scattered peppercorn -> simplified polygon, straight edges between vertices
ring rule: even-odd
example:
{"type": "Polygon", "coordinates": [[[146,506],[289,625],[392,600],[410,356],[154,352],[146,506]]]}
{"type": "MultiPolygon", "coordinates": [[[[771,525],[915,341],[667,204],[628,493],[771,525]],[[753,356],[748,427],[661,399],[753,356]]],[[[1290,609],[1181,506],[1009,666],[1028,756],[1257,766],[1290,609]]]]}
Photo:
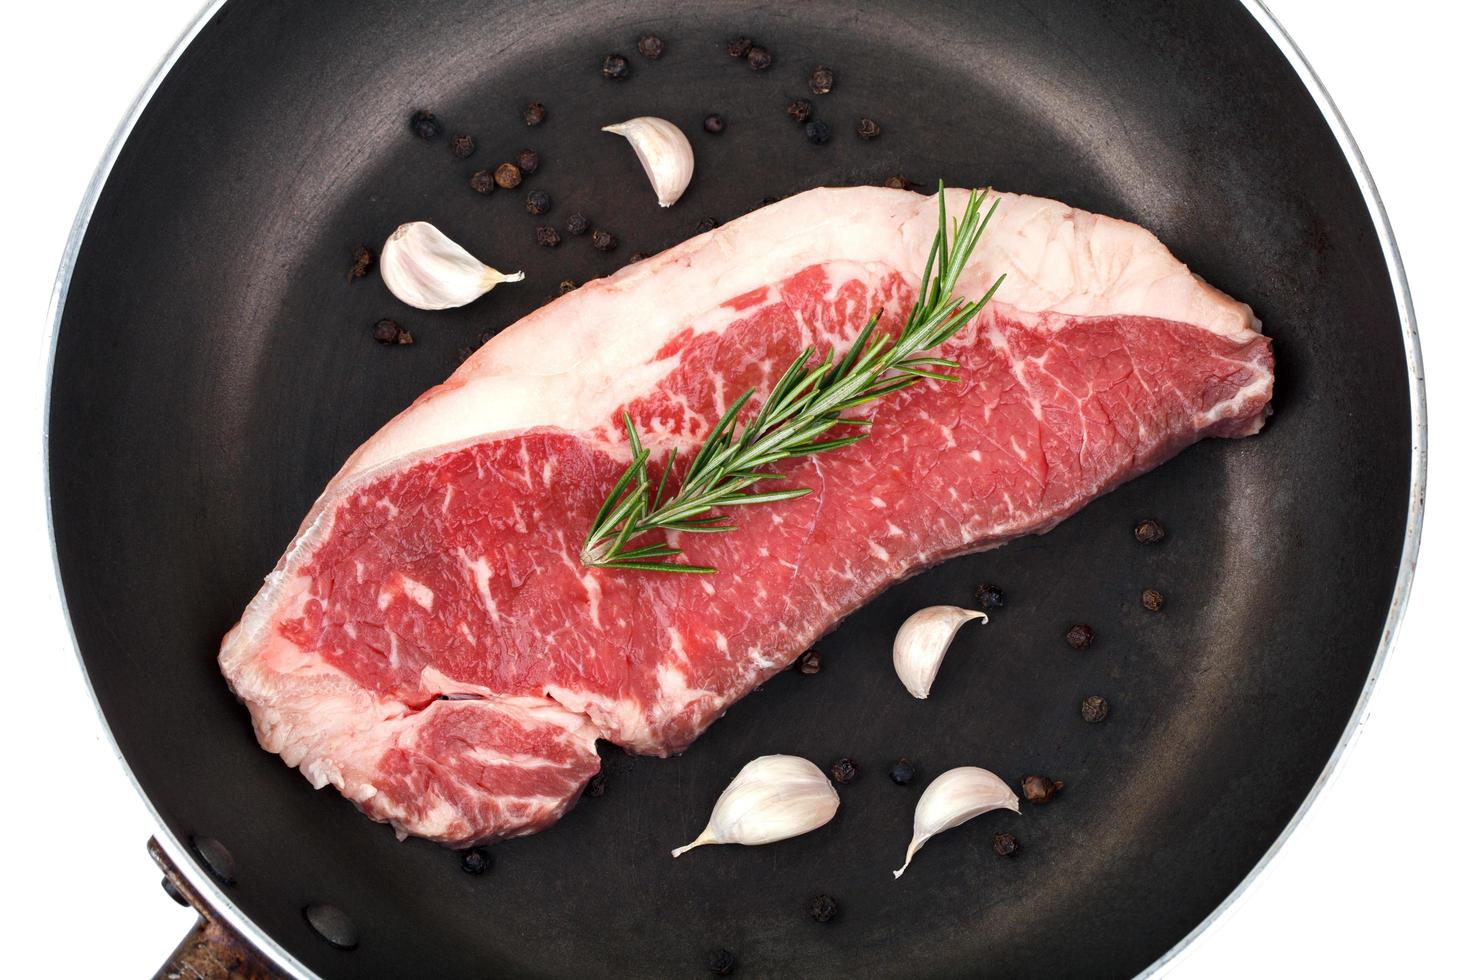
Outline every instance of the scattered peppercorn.
{"type": "Polygon", "coordinates": [[[908,785],[915,777],[917,768],[906,758],[900,758],[891,768],[889,774],[891,780],[898,785],[908,785]]]}
{"type": "Polygon", "coordinates": [[[590,224],[586,216],[579,212],[575,212],[567,218],[566,229],[568,233],[574,236],[579,236],[587,233],[590,228],[590,224]]]}
{"type": "Polygon", "coordinates": [[[711,114],[706,116],[703,122],[703,127],[706,132],[713,134],[718,134],[723,132],[725,126],[723,118],[717,114],[711,114]]]}
{"type": "Polygon", "coordinates": [[[617,238],[611,234],[601,229],[597,229],[592,232],[592,243],[593,247],[600,251],[606,252],[614,250],[618,244],[617,238]]]}
{"type": "Polygon", "coordinates": [[[878,123],[869,117],[859,117],[857,122],[856,131],[859,138],[865,140],[869,140],[876,139],[881,133],[881,128],[878,123]]]}
{"type": "Polygon", "coordinates": [[[1084,699],[1081,704],[1081,715],[1084,721],[1093,724],[1103,721],[1109,713],[1109,706],[1107,701],[1100,696],[1094,695],[1084,699]]]}
{"type": "Polygon", "coordinates": [[[639,262],[649,257],[648,254],[641,251],[636,251],[629,256],[628,260],[628,264],[639,262]]]}
{"type": "Polygon", "coordinates": [[[359,244],[353,248],[352,257],[352,265],[348,274],[348,281],[364,277],[373,262],[373,256],[370,250],[363,244],[359,244]]]}
{"type": "Polygon", "coordinates": [[[837,902],[831,896],[823,894],[812,898],[808,905],[808,913],[815,922],[826,923],[835,918],[839,910],[837,902]]]}
{"type": "Polygon", "coordinates": [[[481,169],[474,172],[469,179],[470,188],[481,194],[490,194],[496,187],[494,176],[488,169],[481,169]]]}
{"type": "Polygon", "coordinates": [[[1144,608],[1151,612],[1158,612],[1162,610],[1165,600],[1162,593],[1154,589],[1145,589],[1141,595],[1141,602],[1144,608]]]}
{"type": "Polygon", "coordinates": [[[1019,842],[1015,836],[1006,832],[998,832],[993,835],[993,849],[997,855],[1004,857],[1014,856],[1020,848],[1019,842]]]}
{"type": "Polygon", "coordinates": [[[981,583],[976,590],[976,600],[982,610],[1004,607],[1005,603],[1004,593],[995,585],[988,583],[981,583]]]}
{"type": "Polygon", "coordinates": [[[805,99],[794,99],[786,106],[786,112],[791,119],[798,123],[804,123],[811,117],[812,105],[810,101],[805,99]]]}
{"type": "Polygon", "coordinates": [[[894,189],[907,190],[911,190],[920,185],[909,180],[902,175],[894,175],[885,179],[883,186],[894,189]]]}
{"type": "Polygon", "coordinates": [[[727,42],[727,52],[730,57],[735,58],[745,58],[753,47],[753,41],[745,37],[732,39],[727,42]]]}
{"type": "Polygon", "coordinates": [[[475,152],[476,142],[472,135],[462,133],[454,135],[450,142],[450,148],[453,156],[459,159],[466,159],[475,152]]]}
{"type": "Polygon", "coordinates": [[[1140,542],[1146,544],[1157,544],[1165,538],[1165,530],[1160,523],[1152,519],[1146,519],[1138,524],[1134,530],[1135,538],[1140,542]]]}
{"type": "Polygon", "coordinates": [[[535,234],[537,244],[546,247],[557,247],[561,242],[561,237],[554,227],[547,226],[537,226],[535,234]]]}
{"type": "Polygon", "coordinates": [[[712,217],[706,216],[701,218],[695,227],[695,233],[704,233],[710,231],[719,226],[719,222],[712,217]]]}
{"type": "Polygon", "coordinates": [[[473,847],[463,852],[461,864],[461,869],[465,872],[472,875],[481,875],[490,869],[493,864],[493,859],[487,849],[482,847],[473,847]]]}
{"type": "Polygon", "coordinates": [[[727,949],[718,949],[709,953],[706,958],[707,967],[712,974],[719,976],[729,976],[734,972],[737,962],[735,955],[727,949]]]}
{"type": "Polygon", "coordinates": [[[832,89],[836,78],[832,70],[824,66],[819,66],[810,73],[808,80],[808,86],[813,94],[822,95],[829,93],[832,89]]]}
{"type": "Polygon", "coordinates": [[[830,770],[833,781],[843,786],[856,780],[860,773],[859,767],[853,759],[844,757],[833,764],[830,770]]]}
{"type": "Polygon", "coordinates": [[[811,142],[819,145],[827,143],[831,136],[830,126],[822,120],[813,119],[806,123],[804,130],[807,139],[811,142]]]}
{"type": "Polygon", "coordinates": [[[409,123],[411,131],[420,138],[426,140],[432,140],[438,137],[442,131],[442,127],[433,113],[423,110],[417,110],[411,115],[409,123]]]}
{"type": "Polygon", "coordinates": [[[552,204],[550,196],[545,190],[533,190],[527,196],[525,205],[527,212],[533,215],[541,215],[550,210],[552,204]]]}
{"type": "Polygon", "coordinates": [[[627,59],[619,54],[607,54],[602,58],[601,71],[604,78],[615,80],[621,80],[627,78],[629,74],[629,65],[627,59]]]}
{"type": "Polygon", "coordinates": [[[1069,628],[1065,636],[1066,643],[1075,650],[1082,651],[1090,647],[1095,637],[1093,630],[1087,624],[1076,624],[1069,628]]]}
{"type": "Polygon", "coordinates": [[[408,345],[413,344],[413,336],[396,322],[390,319],[382,319],[375,324],[373,334],[374,339],[381,344],[387,345],[391,344],[408,345]]]}
{"type": "Polygon", "coordinates": [[[802,654],[797,661],[797,668],[802,675],[811,676],[820,672],[821,668],[820,653],[815,649],[811,649],[802,654]]]}
{"type": "Polygon", "coordinates": [[[1044,804],[1050,801],[1056,793],[1064,787],[1064,782],[1059,780],[1054,781],[1045,776],[1037,775],[1026,775],[1021,782],[1021,786],[1024,798],[1030,804],[1044,804]]]}
{"type": "Polygon", "coordinates": [[[535,173],[539,168],[539,155],[536,151],[529,149],[523,149],[517,154],[516,162],[523,173],[528,176],[535,173]]]}
{"type": "Polygon", "coordinates": [[[563,279],[558,286],[559,294],[564,295],[576,289],[577,285],[576,282],[570,279],[563,279]]]}
{"type": "Polygon", "coordinates": [[[547,112],[546,107],[541,103],[533,101],[527,104],[523,111],[523,120],[528,127],[532,127],[537,126],[545,120],[547,112]]]}
{"type": "Polygon", "coordinates": [[[606,776],[604,771],[600,771],[593,776],[584,789],[583,795],[592,798],[599,798],[606,794],[606,776]]]}
{"type": "Polygon", "coordinates": [[[745,56],[748,64],[753,70],[763,71],[769,68],[773,61],[772,55],[764,48],[759,46],[752,46],[745,56]]]}
{"type": "Polygon", "coordinates": [[[651,60],[658,60],[664,52],[664,44],[660,38],[655,35],[649,34],[639,38],[637,47],[641,55],[651,60]]]}
{"type": "Polygon", "coordinates": [[[496,168],[494,175],[494,180],[497,186],[506,189],[512,189],[516,187],[522,182],[523,176],[521,169],[514,163],[503,163],[496,168]]]}

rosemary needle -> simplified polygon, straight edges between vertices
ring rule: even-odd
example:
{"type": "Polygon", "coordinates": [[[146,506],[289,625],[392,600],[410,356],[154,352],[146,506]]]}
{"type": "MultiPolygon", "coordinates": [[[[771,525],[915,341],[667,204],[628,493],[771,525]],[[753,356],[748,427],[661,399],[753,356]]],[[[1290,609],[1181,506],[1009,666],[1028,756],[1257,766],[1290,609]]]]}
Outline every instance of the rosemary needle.
{"type": "Polygon", "coordinates": [[[851,348],[838,360],[833,350],[817,361],[815,348],[804,349],[791,363],[750,420],[741,424],[737,418],[756,393],[753,388],[736,398],[703,441],[676,490],[669,486],[678,451],[671,452],[656,482],[644,447],[629,414],[624,418],[632,459],[604,501],[583,543],[580,560],[588,567],[706,574],[715,568],[678,561],[683,551],[653,532],[718,533],[736,527],[724,508],[785,501],[810,493],[810,488],[756,489],[755,484],[782,476],[767,468],[789,459],[838,450],[866,438],[872,420],[843,414],[923,380],[957,381],[955,361],[925,354],[953,337],[990,300],[1005,277],[1000,276],[977,302],[953,296],[957,281],[999,201],[981,211],[989,192],[971,191],[963,213],[950,229],[941,181],[938,198],[939,224],[918,290],[918,300],[897,336],[873,335],[883,311],[873,311],[851,348]],[[823,439],[839,425],[857,431],[823,439]]]}

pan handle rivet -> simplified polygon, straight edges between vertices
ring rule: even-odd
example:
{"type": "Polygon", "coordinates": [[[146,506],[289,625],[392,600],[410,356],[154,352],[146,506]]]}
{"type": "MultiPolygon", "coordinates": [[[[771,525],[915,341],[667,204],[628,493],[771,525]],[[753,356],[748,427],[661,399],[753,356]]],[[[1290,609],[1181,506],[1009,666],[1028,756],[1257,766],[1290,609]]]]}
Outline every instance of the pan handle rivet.
{"type": "Polygon", "coordinates": [[[189,840],[190,848],[215,878],[225,885],[232,885],[236,884],[234,859],[227,848],[214,838],[198,835],[190,835],[189,840]]]}
{"type": "Polygon", "coordinates": [[[334,906],[327,904],[309,904],[303,908],[303,914],[308,924],[318,936],[334,947],[345,950],[355,949],[358,944],[358,932],[356,926],[346,914],[334,906]]]}
{"type": "Polygon", "coordinates": [[[161,880],[161,886],[167,895],[180,906],[189,907],[190,903],[174,884],[171,879],[165,876],[161,880]]]}

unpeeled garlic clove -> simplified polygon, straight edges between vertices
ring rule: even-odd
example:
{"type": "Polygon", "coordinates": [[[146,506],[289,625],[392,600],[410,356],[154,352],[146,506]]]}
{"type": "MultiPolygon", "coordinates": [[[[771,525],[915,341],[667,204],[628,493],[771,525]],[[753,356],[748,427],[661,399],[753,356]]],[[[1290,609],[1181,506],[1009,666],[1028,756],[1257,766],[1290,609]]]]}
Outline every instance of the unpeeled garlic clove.
{"type": "Polygon", "coordinates": [[[733,843],[747,845],[765,844],[797,836],[825,825],[835,814],[839,804],[838,795],[825,774],[813,763],[803,758],[785,755],[761,756],[746,764],[717,800],[707,827],[695,840],[671,852],[676,858],[687,851],[703,845],[733,843]]]}
{"type": "Polygon", "coordinates": [[[913,836],[907,850],[903,867],[893,872],[895,879],[902,875],[917,852],[934,835],[953,828],[988,811],[1003,808],[1019,813],[1019,799],[1007,784],[992,772],[976,767],[959,767],[943,773],[926,788],[916,807],[913,836]]]}
{"type": "Polygon", "coordinates": [[[895,637],[893,648],[893,659],[895,670],[906,688],[916,699],[926,699],[951,642],[959,628],[967,622],[978,618],[983,624],[989,620],[984,613],[948,605],[941,605],[920,609],[905,620],[895,637]]]}
{"type": "Polygon", "coordinates": [[[687,138],[677,126],[662,118],[645,116],[631,119],[621,123],[603,127],[603,131],[624,136],[632,146],[654,189],[661,207],[669,207],[676,202],[688,186],[692,178],[694,164],[692,148],[687,138]]]}
{"type": "Polygon", "coordinates": [[[484,264],[428,222],[416,221],[401,225],[388,237],[379,258],[380,274],[393,295],[405,303],[418,309],[433,310],[457,307],[470,303],[502,282],[516,282],[525,278],[522,272],[505,274],[484,264]]]}

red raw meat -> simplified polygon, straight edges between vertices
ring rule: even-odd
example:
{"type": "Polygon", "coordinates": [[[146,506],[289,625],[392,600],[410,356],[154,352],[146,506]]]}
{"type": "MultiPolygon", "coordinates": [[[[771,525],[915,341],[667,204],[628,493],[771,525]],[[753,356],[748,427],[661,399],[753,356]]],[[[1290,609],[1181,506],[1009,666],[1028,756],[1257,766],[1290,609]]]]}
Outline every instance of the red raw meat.
{"type": "Polygon", "coordinates": [[[960,288],[977,297],[1000,271],[1009,276],[992,305],[942,350],[962,363],[960,383],[926,382],[877,403],[870,440],[784,469],[810,496],[742,511],[737,532],[684,538],[689,560],[718,567],[716,578],[586,569],[577,558],[585,531],[629,455],[618,419],[626,408],[655,455],[694,446],[731,399],[749,387],[765,390],[802,347],[845,349],[872,309],[883,307],[892,325],[909,307],[936,220],[934,200],[899,190],[816,190],[779,203],[567,295],[505,331],[361,447],[321,496],[285,556],[221,647],[220,665],[250,709],[261,744],[399,831],[456,846],[537,831],[556,821],[599,767],[594,740],[603,737],[634,752],[665,755],[683,750],[733,702],[786,666],[821,634],[888,584],[938,560],[1047,530],[1092,499],[1206,436],[1247,436],[1261,428],[1272,392],[1271,347],[1248,308],[1200,282],[1144,229],[1040,199],[1005,195],[960,288]]]}

